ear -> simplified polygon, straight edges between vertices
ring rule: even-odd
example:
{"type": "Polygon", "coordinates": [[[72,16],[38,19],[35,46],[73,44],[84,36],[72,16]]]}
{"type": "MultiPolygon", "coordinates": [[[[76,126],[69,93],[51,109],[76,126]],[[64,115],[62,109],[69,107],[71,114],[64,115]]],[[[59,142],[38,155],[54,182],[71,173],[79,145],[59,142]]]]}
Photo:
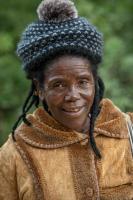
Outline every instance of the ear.
{"type": "Polygon", "coordinates": [[[39,82],[37,79],[33,79],[33,81],[35,85],[36,88],[35,95],[40,97],[38,98],[42,101],[44,101],[45,97],[43,88],[40,87],[39,82]]]}

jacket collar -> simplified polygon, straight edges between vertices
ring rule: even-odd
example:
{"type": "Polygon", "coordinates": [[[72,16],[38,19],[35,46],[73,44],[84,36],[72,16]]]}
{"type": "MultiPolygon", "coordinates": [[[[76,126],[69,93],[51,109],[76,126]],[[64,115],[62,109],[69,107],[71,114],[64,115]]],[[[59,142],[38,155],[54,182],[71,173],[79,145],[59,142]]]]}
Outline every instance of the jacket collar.
{"type": "MultiPolygon", "coordinates": [[[[54,148],[58,148],[80,142],[84,142],[88,137],[89,139],[89,134],[85,134],[74,131],[71,130],[63,126],[59,123],[53,118],[41,107],[34,112],[34,113],[27,116],[28,120],[30,121],[32,125],[30,126],[25,125],[27,124],[22,123],[18,128],[16,132],[16,138],[19,139],[21,138],[23,140],[28,144],[35,147],[40,148],[45,148],[49,149],[54,148]]],[[[128,136],[126,122],[124,115],[124,113],[113,104],[111,100],[107,99],[103,99],[100,104],[101,110],[97,118],[95,125],[94,133],[94,137],[97,137],[99,135],[103,135],[108,137],[119,138],[128,138],[128,136]]]]}

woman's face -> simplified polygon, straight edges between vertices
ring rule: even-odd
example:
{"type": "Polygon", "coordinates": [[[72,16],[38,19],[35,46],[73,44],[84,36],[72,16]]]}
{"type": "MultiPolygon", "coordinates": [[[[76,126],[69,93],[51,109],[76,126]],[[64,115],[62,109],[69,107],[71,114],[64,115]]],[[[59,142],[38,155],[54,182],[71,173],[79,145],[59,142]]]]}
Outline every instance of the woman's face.
{"type": "Polygon", "coordinates": [[[45,70],[44,79],[44,88],[39,91],[39,94],[41,101],[46,102],[51,113],[54,118],[59,122],[65,126],[71,129],[81,132],[84,130],[89,128],[89,114],[91,107],[93,103],[95,91],[95,85],[93,76],[91,70],[91,66],[90,62],[86,59],[81,57],[73,56],[61,56],[61,57],[54,59],[54,61],[49,64],[47,70],[45,70]]]}

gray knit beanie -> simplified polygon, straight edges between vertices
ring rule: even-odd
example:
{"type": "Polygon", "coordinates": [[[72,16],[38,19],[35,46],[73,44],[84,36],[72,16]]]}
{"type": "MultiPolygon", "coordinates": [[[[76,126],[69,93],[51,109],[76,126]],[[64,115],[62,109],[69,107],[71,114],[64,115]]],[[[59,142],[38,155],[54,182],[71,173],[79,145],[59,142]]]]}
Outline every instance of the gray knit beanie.
{"type": "Polygon", "coordinates": [[[37,10],[39,20],[30,24],[23,33],[20,41],[17,48],[17,54],[21,59],[23,64],[23,68],[25,71],[37,69],[40,63],[44,63],[48,59],[52,58],[56,55],[64,54],[66,53],[78,55],[82,55],[88,57],[93,63],[98,64],[102,61],[103,47],[103,41],[102,34],[97,31],[96,27],[89,23],[87,19],[78,16],[78,14],[73,2],[66,0],[44,0],[39,6],[37,10]]]}

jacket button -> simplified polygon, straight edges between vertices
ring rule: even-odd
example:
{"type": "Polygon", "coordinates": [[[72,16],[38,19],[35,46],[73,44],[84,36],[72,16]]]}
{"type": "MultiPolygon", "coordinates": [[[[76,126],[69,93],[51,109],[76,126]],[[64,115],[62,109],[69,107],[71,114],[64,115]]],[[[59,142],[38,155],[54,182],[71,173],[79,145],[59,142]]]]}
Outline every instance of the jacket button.
{"type": "Polygon", "coordinates": [[[133,174],[133,167],[132,166],[128,168],[128,172],[129,174],[133,174]]]}
{"type": "Polygon", "coordinates": [[[93,189],[89,187],[87,188],[86,189],[86,193],[88,197],[92,197],[93,195],[93,189]]]}
{"type": "Polygon", "coordinates": [[[82,145],[86,145],[88,143],[88,139],[84,140],[79,143],[82,145]]]}

